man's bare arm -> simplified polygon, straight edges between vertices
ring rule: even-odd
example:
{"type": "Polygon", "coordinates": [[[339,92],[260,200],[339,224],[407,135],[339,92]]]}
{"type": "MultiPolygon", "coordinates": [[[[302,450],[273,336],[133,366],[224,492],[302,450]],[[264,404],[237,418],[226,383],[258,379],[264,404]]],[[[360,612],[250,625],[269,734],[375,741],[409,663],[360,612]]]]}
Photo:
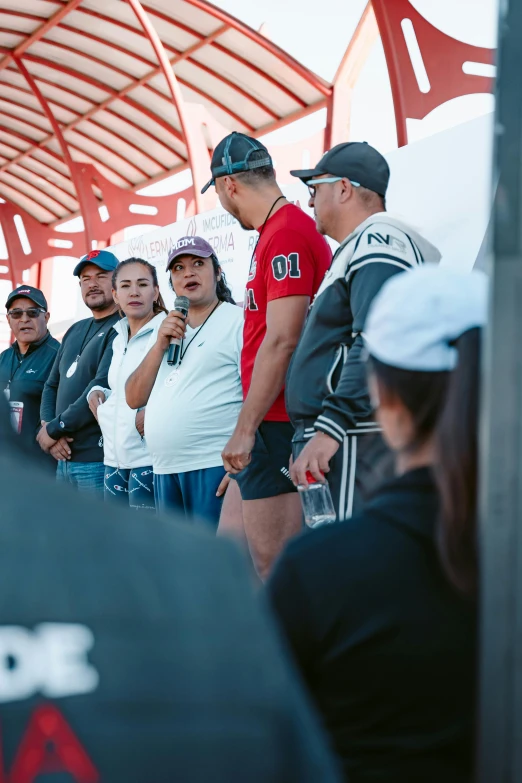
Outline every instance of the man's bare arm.
{"type": "Polygon", "coordinates": [[[300,338],[310,301],[308,296],[291,296],[273,300],[268,303],[266,320],[267,328],[265,337],[256,356],[250,388],[238,419],[237,428],[254,433],[279,395],[284,385],[290,360],[300,338]]]}
{"type": "Polygon", "coordinates": [[[250,388],[240,413],[235,430],[223,452],[225,469],[231,472],[237,472],[248,464],[256,430],[283,388],[290,360],[299,340],[306,317],[310,301],[308,296],[289,296],[270,301],[267,308],[267,331],[256,357],[250,388]]]}

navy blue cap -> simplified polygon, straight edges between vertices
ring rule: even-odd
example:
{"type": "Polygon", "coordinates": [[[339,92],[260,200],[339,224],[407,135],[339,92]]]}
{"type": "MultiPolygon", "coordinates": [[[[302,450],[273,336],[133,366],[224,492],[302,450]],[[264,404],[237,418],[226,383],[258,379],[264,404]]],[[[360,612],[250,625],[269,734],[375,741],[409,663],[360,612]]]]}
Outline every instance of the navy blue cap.
{"type": "Polygon", "coordinates": [[[46,299],[42,291],[41,290],[28,285],[20,285],[9,294],[5,306],[7,310],[12,302],[19,297],[23,297],[28,299],[38,306],[47,311],[48,307],[46,299]]]}
{"type": "Polygon", "coordinates": [[[328,174],[346,178],[384,197],[388,186],[390,173],[388,164],[384,156],[366,142],[349,142],[336,145],[324,155],[314,169],[289,171],[291,175],[300,179],[304,182],[318,176],[328,174]]]}
{"type": "Polygon", "coordinates": [[[93,250],[82,257],[74,269],[73,274],[78,277],[84,267],[89,264],[93,264],[103,270],[110,271],[114,271],[120,262],[112,252],[105,250],[93,250]]]}
{"type": "Polygon", "coordinates": [[[233,132],[220,141],[214,150],[211,162],[211,169],[212,177],[206,185],[202,188],[201,193],[205,193],[210,186],[215,184],[215,179],[222,176],[231,175],[267,166],[273,165],[270,155],[266,147],[258,140],[238,132],[233,132]],[[261,151],[266,154],[252,161],[251,156],[254,151],[261,151]]]}

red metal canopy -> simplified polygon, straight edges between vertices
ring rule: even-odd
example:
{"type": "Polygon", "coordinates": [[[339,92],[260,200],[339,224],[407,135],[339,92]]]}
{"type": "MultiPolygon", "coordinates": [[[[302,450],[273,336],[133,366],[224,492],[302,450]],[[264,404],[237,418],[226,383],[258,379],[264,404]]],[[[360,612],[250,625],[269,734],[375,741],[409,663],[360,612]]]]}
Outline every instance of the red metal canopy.
{"type": "Polygon", "coordinates": [[[0,0],[0,195],[43,223],[55,223],[85,210],[73,162],[92,163],[107,180],[124,189],[135,190],[191,165],[195,182],[200,169],[208,173],[208,155],[201,161],[202,148],[213,147],[209,133],[200,141],[194,125],[192,106],[201,103],[222,126],[252,133],[265,132],[324,105],[331,94],[331,86],[253,30],[204,0],[27,0],[0,0]]]}
{"type": "Polygon", "coordinates": [[[408,0],[374,0],[369,2],[331,86],[307,69],[263,36],[204,0],[0,0],[0,221],[8,251],[9,269],[0,271],[0,278],[21,282],[24,269],[37,267],[35,282],[40,285],[41,261],[56,255],[79,256],[130,224],[144,221],[163,226],[176,220],[181,200],[187,215],[213,206],[211,189],[203,198],[199,190],[208,177],[209,153],[223,134],[235,128],[259,136],[327,106],[327,126],[320,143],[324,149],[348,137],[351,95],[364,61],[379,32],[384,46],[394,101],[399,145],[407,144],[407,117],[423,118],[439,104],[463,94],[492,90],[491,72],[483,72],[494,61],[494,51],[465,44],[442,33],[419,14],[408,0]],[[135,195],[137,190],[190,167],[193,185],[174,196],[151,197],[135,195]],[[57,225],[77,215],[83,216],[84,234],[56,234],[57,225]]]}

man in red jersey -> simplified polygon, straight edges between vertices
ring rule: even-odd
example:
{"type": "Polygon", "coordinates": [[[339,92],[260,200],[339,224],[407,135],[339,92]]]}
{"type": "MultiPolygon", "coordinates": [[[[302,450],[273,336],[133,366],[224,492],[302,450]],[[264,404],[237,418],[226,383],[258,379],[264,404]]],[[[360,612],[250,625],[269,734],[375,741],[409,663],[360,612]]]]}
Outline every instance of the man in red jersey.
{"type": "Polygon", "coordinates": [[[244,337],[241,364],[244,402],[235,430],[223,452],[224,467],[238,482],[241,498],[239,503],[236,488],[232,483],[223,504],[221,531],[238,530],[242,524],[258,574],[264,580],[287,539],[299,532],[301,525],[301,508],[288,469],[293,431],[285,406],[284,385],[290,359],[299,339],[309,306],[331,262],[331,252],[324,238],[317,232],[314,221],[300,209],[287,201],[277,183],[271,158],[266,148],[258,141],[243,134],[234,132],[222,140],[214,151],[211,164],[212,178],[203,191],[213,184],[223,207],[247,230],[256,229],[260,235],[252,256],[246,291],[244,337]]]}

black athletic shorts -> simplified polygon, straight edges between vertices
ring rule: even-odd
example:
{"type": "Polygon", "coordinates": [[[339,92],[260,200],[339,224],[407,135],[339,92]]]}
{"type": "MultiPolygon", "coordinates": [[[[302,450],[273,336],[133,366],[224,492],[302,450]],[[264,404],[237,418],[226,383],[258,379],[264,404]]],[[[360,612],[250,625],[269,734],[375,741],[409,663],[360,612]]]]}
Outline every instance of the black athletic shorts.
{"type": "Polygon", "coordinates": [[[257,430],[251,460],[248,466],[237,474],[230,474],[232,478],[237,480],[243,500],[252,500],[268,498],[297,491],[290,478],[289,465],[292,449],[293,425],[289,422],[263,421],[257,430]]]}

